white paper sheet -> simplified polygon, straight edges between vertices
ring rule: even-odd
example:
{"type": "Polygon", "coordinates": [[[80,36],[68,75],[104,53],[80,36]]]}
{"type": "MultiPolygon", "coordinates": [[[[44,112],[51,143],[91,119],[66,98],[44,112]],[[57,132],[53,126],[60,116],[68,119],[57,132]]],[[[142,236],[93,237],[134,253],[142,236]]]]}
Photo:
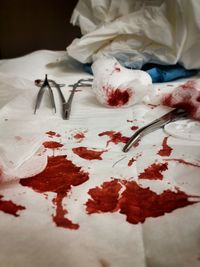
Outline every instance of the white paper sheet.
{"type": "MultiPolygon", "coordinates": [[[[200,193],[200,161],[199,142],[179,139],[169,136],[161,129],[144,137],[138,145],[125,154],[122,150],[126,137],[130,137],[137,127],[143,126],[164,111],[158,108],[154,110],[151,106],[139,104],[125,109],[109,109],[99,104],[91,88],[82,88],[74,96],[70,120],[64,121],[61,117],[59,99],[55,91],[56,103],[58,111],[54,116],[47,102],[43,103],[37,114],[33,116],[34,99],[38,89],[30,86],[29,82],[45,73],[59,81],[69,84],[79,79],[89,76],[67,63],[64,58],[60,64],[56,61],[63,53],[57,52],[39,51],[23,58],[10,61],[4,61],[0,66],[0,71],[10,77],[14,75],[29,80],[27,89],[2,107],[0,111],[1,137],[1,145],[12,139],[6,148],[7,156],[11,155],[12,159],[20,154],[20,144],[15,152],[10,143],[17,141],[15,136],[31,136],[35,138],[34,146],[39,141],[38,149],[26,151],[25,146],[15,164],[21,163],[12,182],[2,183],[0,189],[0,236],[0,265],[8,267],[60,266],[75,267],[98,266],[133,267],[151,267],[199,266],[200,249],[199,251],[200,207],[199,199],[200,193]],[[142,194],[142,200],[134,207],[140,211],[139,217],[149,211],[145,216],[145,222],[129,223],[125,214],[121,213],[119,207],[111,212],[100,212],[88,214],[86,210],[88,200],[92,198],[88,191],[97,187],[101,187],[104,182],[111,182],[115,178],[121,186],[120,193],[121,198],[126,187],[126,183],[133,183],[138,191],[130,197],[133,201],[142,194]],[[38,192],[41,184],[45,187],[52,183],[53,179],[50,169],[57,178],[62,176],[64,172],[69,179],[70,168],[77,170],[75,166],[80,167],[84,174],[90,178],[81,184],[72,186],[69,192],[63,191],[66,195],[60,204],[56,206],[56,199],[58,195],[54,189],[38,192]],[[169,196],[177,196],[169,202],[178,206],[168,213],[165,206],[163,213],[152,218],[151,212],[159,211],[162,201],[161,196],[163,192],[166,197],[165,190],[169,190],[169,196]],[[63,209],[68,211],[63,216],[79,226],[76,230],[58,226],[54,220],[57,213],[63,209]],[[153,164],[161,164],[164,169],[159,170],[160,179],[143,179],[141,174],[153,164]],[[88,160],[75,153],[80,147],[101,153],[97,155],[102,159],[88,160]],[[58,160],[60,155],[68,155],[63,161],[60,172],[55,172],[47,158],[58,160]],[[28,185],[23,173],[29,172],[29,177],[34,176],[36,168],[39,174],[34,179],[40,179],[40,185],[28,185]],[[183,201],[196,201],[196,203],[180,208],[178,202],[179,191],[182,192],[183,201]],[[56,142],[62,146],[52,149],[47,146],[53,143],[46,143],[46,148],[41,144],[44,142],[56,142]],[[22,163],[25,153],[30,156],[33,152],[32,163],[22,163]],[[16,216],[13,216],[13,206],[5,201],[11,201],[17,205],[16,216]],[[33,62],[37,68],[29,70],[25,67],[33,62]],[[7,203],[7,213],[1,211],[7,203]],[[6,131],[9,127],[11,133],[6,137],[6,131]],[[42,170],[46,165],[48,169],[41,175],[42,170]],[[67,66],[64,71],[62,67],[63,63],[67,66]],[[152,196],[156,199],[152,205],[152,196]],[[24,177],[19,182],[18,177],[24,177]],[[49,178],[43,179],[48,174],[49,178]],[[69,69],[73,70],[72,74],[69,69]]],[[[66,87],[62,90],[67,99],[70,88],[66,87]]],[[[62,182],[58,186],[63,187],[66,182],[62,182]]],[[[119,206],[124,203],[118,201],[119,206]]]]}

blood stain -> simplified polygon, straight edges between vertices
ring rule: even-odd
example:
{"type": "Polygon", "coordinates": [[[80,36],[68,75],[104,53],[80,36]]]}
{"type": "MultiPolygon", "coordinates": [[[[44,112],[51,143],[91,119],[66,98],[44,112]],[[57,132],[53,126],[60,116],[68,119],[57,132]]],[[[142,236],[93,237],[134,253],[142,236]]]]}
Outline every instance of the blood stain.
{"type": "Polygon", "coordinates": [[[189,201],[188,198],[193,197],[179,190],[175,192],[168,190],[164,191],[159,195],[152,191],[148,188],[142,188],[134,181],[121,181],[117,179],[113,181],[104,182],[102,186],[91,189],[88,192],[91,197],[86,204],[86,209],[88,214],[97,213],[110,212],[114,212],[118,211],[126,216],[126,219],[129,223],[134,224],[143,223],[147,218],[152,217],[157,217],[162,216],[166,213],[170,213],[174,210],[188,206],[200,201],[189,201]],[[125,187],[124,191],[123,191],[120,196],[119,192],[121,188],[122,183],[125,187]]]}
{"type": "Polygon", "coordinates": [[[200,96],[199,90],[198,89],[198,85],[199,87],[198,82],[190,80],[192,81],[188,81],[184,84],[183,84],[176,88],[174,90],[172,93],[164,95],[162,101],[161,101],[163,105],[169,106],[174,108],[178,108],[186,110],[188,114],[197,119],[199,119],[198,112],[198,105],[196,102],[195,97],[196,97],[198,101],[198,96],[200,96]]]}
{"type": "Polygon", "coordinates": [[[19,216],[18,211],[24,210],[25,208],[24,206],[18,205],[13,202],[10,200],[2,200],[3,196],[1,194],[0,197],[0,210],[3,211],[3,212],[14,216],[17,217],[19,216]]]}
{"type": "Polygon", "coordinates": [[[46,149],[47,148],[53,149],[63,147],[63,144],[60,143],[55,141],[45,141],[44,143],[43,141],[43,145],[46,149]]]}
{"type": "Polygon", "coordinates": [[[119,194],[119,192],[122,186],[121,185],[116,178],[115,180],[107,182],[105,182],[100,186],[102,187],[96,187],[89,190],[88,193],[91,197],[93,199],[89,199],[86,204],[86,210],[88,214],[94,213],[105,212],[112,212],[116,211],[118,202],[119,194]]]}
{"type": "Polygon", "coordinates": [[[159,150],[157,154],[159,154],[161,156],[170,156],[173,149],[167,144],[168,137],[165,137],[163,140],[162,147],[163,148],[159,150]]]}
{"type": "Polygon", "coordinates": [[[140,127],[136,126],[133,126],[132,125],[131,130],[135,131],[140,127]]]}
{"type": "Polygon", "coordinates": [[[127,88],[127,89],[114,88],[111,86],[103,86],[103,90],[105,93],[107,97],[107,103],[109,106],[116,107],[120,107],[128,103],[130,98],[131,97],[133,93],[132,93],[131,89],[127,88]]]}
{"type": "Polygon", "coordinates": [[[128,163],[128,165],[129,167],[133,165],[133,163],[137,160],[135,158],[131,158],[128,163]]]}
{"type": "Polygon", "coordinates": [[[166,163],[155,163],[151,165],[142,172],[138,177],[140,179],[158,180],[162,180],[163,179],[163,175],[162,172],[168,169],[168,164],[166,163]]]}
{"type": "Polygon", "coordinates": [[[105,152],[106,152],[105,150],[101,151],[99,151],[88,149],[85,147],[75,147],[77,148],[73,148],[72,150],[75,154],[84,159],[89,160],[102,160],[102,159],[101,155],[105,152]]]}
{"type": "Polygon", "coordinates": [[[45,133],[47,134],[51,137],[55,137],[53,136],[57,137],[60,137],[61,135],[53,131],[49,131],[45,133]]]}
{"type": "Polygon", "coordinates": [[[74,133],[73,137],[78,140],[81,140],[85,138],[85,134],[83,132],[79,132],[75,134],[74,133]]]}
{"type": "Polygon", "coordinates": [[[182,159],[170,158],[172,159],[165,159],[165,161],[173,161],[187,165],[200,168],[200,165],[189,162],[182,159]]]}
{"type": "Polygon", "coordinates": [[[67,197],[72,187],[72,186],[76,186],[80,185],[85,182],[89,179],[88,173],[81,170],[81,167],[75,166],[72,162],[62,155],[63,156],[48,157],[48,162],[46,168],[40,173],[32,177],[26,178],[20,180],[20,184],[23,186],[30,187],[35,191],[39,193],[43,193],[52,192],[57,193],[53,200],[53,203],[56,207],[56,213],[52,217],[54,222],[58,227],[62,227],[70,229],[78,229],[80,224],[76,224],[67,218],[65,218],[65,214],[67,214],[67,210],[63,206],[62,202],[65,197],[67,197]]]}
{"type": "Polygon", "coordinates": [[[120,72],[122,70],[118,67],[115,67],[115,71],[120,72]]]}
{"type": "Polygon", "coordinates": [[[132,181],[126,183],[126,188],[123,192],[121,198],[119,199],[120,213],[126,215],[126,219],[128,222],[133,224],[142,223],[149,217],[157,217],[162,216],[166,213],[169,213],[176,209],[191,205],[199,201],[188,201],[189,196],[186,193],[179,190],[177,192],[173,192],[169,190],[165,190],[159,195],[152,191],[148,188],[142,188],[138,186],[136,182],[132,181]]]}
{"type": "Polygon", "coordinates": [[[136,156],[131,158],[128,163],[128,165],[129,167],[133,165],[134,161],[135,163],[137,159],[141,156],[142,156],[142,153],[141,153],[137,155],[136,156]]]}
{"type": "Polygon", "coordinates": [[[113,144],[123,143],[127,143],[127,142],[129,139],[129,137],[123,136],[122,135],[120,132],[110,131],[106,131],[99,134],[100,138],[102,136],[106,136],[110,137],[110,140],[107,141],[107,145],[108,147],[109,143],[115,143],[113,144]]]}

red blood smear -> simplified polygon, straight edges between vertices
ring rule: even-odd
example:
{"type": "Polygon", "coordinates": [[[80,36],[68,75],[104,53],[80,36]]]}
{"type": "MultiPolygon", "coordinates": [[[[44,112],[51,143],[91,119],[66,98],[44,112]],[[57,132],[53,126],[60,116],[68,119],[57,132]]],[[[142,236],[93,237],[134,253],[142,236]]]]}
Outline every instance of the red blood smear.
{"type": "Polygon", "coordinates": [[[0,197],[0,210],[8,214],[10,214],[17,217],[20,215],[16,213],[19,211],[22,210],[26,209],[24,208],[26,207],[19,205],[18,205],[14,203],[10,200],[9,201],[3,200],[2,201],[3,196],[1,194],[0,197]]]}
{"type": "Polygon", "coordinates": [[[120,72],[122,70],[118,67],[115,67],[115,71],[120,72]]]}
{"type": "Polygon", "coordinates": [[[64,194],[57,194],[57,195],[53,200],[53,202],[56,207],[56,213],[53,217],[53,220],[58,227],[73,229],[75,230],[79,228],[79,224],[75,224],[71,222],[68,218],[65,218],[65,214],[67,214],[67,210],[63,208],[62,202],[64,198],[66,195],[66,193],[62,193],[64,194]]]}
{"type": "Polygon", "coordinates": [[[128,166],[132,166],[132,164],[137,160],[135,158],[131,158],[128,163],[128,166]]]}
{"type": "Polygon", "coordinates": [[[173,100],[172,94],[169,94],[165,96],[162,101],[162,104],[170,107],[178,108],[186,110],[191,116],[195,116],[196,111],[197,109],[193,104],[191,101],[191,97],[190,95],[187,99],[186,96],[183,100],[176,104],[172,104],[173,102],[172,98],[173,100]]]}
{"type": "Polygon", "coordinates": [[[54,137],[52,136],[60,137],[60,134],[55,133],[57,132],[52,131],[49,131],[45,133],[48,134],[48,135],[54,137]]]}
{"type": "Polygon", "coordinates": [[[102,186],[91,189],[88,192],[92,199],[89,199],[86,204],[86,209],[89,214],[94,213],[111,212],[118,211],[122,214],[126,215],[126,220],[130,223],[134,224],[143,223],[147,218],[152,217],[158,217],[177,209],[178,209],[195,203],[199,201],[189,201],[188,198],[193,196],[189,196],[185,193],[179,190],[177,192],[173,192],[169,190],[164,191],[163,193],[159,195],[152,191],[148,188],[141,188],[136,182],[132,181],[121,181],[125,185],[125,189],[119,197],[119,191],[121,187],[120,181],[116,179],[116,180],[109,182],[104,182],[102,186]]]}
{"type": "Polygon", "coordinates": [[[190,80],[188,81],[184,84],[180,86],[181,88],[186,89],[195,89],[196,85],[196,81],[190,80]]]}
{"type": "MultiPolygon", "coordinates": [[[[173,94],[166,94],[162,100],[162,104],[171,107],[178,108],[186,110],[190,115],[195,117],[195,115],[197,108],[193,103],[191,98],[191,94],[189,94],[183,95],[181,101],[180,99],[178,103],[174,103],[173,105],[173,94]]],[[[183,90],[186,89],[195,89],[195,85],[194,81],[188,81],[188,82],[180,86],[183,90]]]]}
{"type": "Polygon", "coordinates": [[[57,194],[53,201],[56,206],[56,213],[53,217],[53,220],[58,227],[62,227],[72,229],[76,229],[80,226],[77,224],[75,224],[68,219],[64,217],[67,212],[63,207],[62,203],[63,199],[67,196],[69,191],[70,191],[72,186],[77,186],[85,182],[89,179],[89,175],[85,172],[79,167],[75,165],[69,160],[64,156],[58,156],[54,157],[49,157],[47,165],[45,169],[40,173],[32,177],[23,179],[20,180],[20,184],[31,188],[37,192],[42,193],[49,192],[53,192],[57,194]]]}
{"type": "Polygon", "coordinates": [[[76,133],[73,137],[76,139],[84,139],[85,137],[84,133],[80,132],[81,133],[76,133]]]}
{"type": "Polygon", "coordinates": [[[132,166],[133,163],[136,162],[137,159],[141,156],[142,156],[142,152],[141,154],[138,154],[134,159],[134,157],[129,160],[128,165],[128,166],[132,166]]]}
{"type": "Polygon", "coordinates": [[[72,150],[75,154],[84,159],[89,160],[102,160],[101,154],[105,152],[105,150],[101,151],[90,150],[85,147],[76,147],[78,148],[73,148],[72,150]]]}
{"type": "Polygon", "coordinates": [[[47,148],[53,149],[63,147],[63,144],[60,143],[55,141],[47,141],[43,143],[43,145],[46,149],[47,148]]]}
{"type": "Polygon", "coordinates": [[[175,159],[164,159],[167,161],[174,161],[187,165],[200,168],[200,165],[185,161],[186,160],[181,159],[177,159],[173,158],[175,159]]]}
{"type": "Polygon", "coordinates": [[[159,195],[152,191],[148,188],[142,188],[137,185],[133,180],[132,182],[127,182],[126,187],[119,201],[120,213],[124,214],[126,215],[126,219],[129,223],[136,224],[141,222],[142,223],[149,217],[158,217],[170,212],[176,209],[191,205],[199,201],[189,201],[188,198],[189,196],[185,193],[181,191],[173,192],[169,190],[164,191],[163,193],[159,195]]]}
{"type": "Polygon", "coordinates": [[[154,163],[144,170],[144,172],[139,175],[139,179],[143,179],[156,180],[162,180],[163,178],[162,172],[168,169],[168,164],[166,163],[154,163]]]}
{"type": "Polygon", "coordinates": [[[121,143],[127,143],[127,142],[129,139],[129,137],[123,136],[122,135],[120,132],[110,131],[106,131],[99,134],[100,138],[102,136],[109,136],[110,138],[111,139],[107,141],[107,147],[108,145],[108,144],[112,142],[112,143],[116,144],[121,143]]]}
{"type": "Polygon", "coordinates": [[[128,103],[129,100],[132,95],[132,91],[128,88],[124,90],[122,90],[118,88],[114,88],[110,86],[103,86],[103,90],[106,94],[107,98],[107,104],[110,106],[116,107],[120,107],[128,103]]]}
{"type": "Polygon", "coordinates": [[[86,209],[89,214],[93,213],[106,212],[112,212],[116,211],[118,202],[119,194],[119,192],[122,186],[121,185],[118,181],[117,179],[112,181],[106,182],[104,182],[101,187],[91,188],[88,192],[92,199],[89,199],[86,204],[86,209]]]}
{"type": "Polygon", "coordinates": [[[168,146],[167,142],[168,138],[169,137],[165,137],[163,140],[162,146],[162,150],[161,148],[157,154],[159,154],[161,156],[170,156],[172,151],[172,148],[168,146]]]}
{"type": "Polygon", "coordinates": [[[132,126],[131,129],[132,130],[134,131],[138,129],[140,127],[136,126],[132,126]]]}

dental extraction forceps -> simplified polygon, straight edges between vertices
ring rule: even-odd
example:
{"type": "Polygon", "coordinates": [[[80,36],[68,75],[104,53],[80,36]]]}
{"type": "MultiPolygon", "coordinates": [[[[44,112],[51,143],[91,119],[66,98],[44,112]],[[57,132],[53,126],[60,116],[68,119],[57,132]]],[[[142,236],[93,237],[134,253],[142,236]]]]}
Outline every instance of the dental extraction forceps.
{"type": "Polygon", "coordinates": [[[47,78],[47,74],[46,73],[45,78],[41,86],[37,96],[34,112],[35,115],[36,113],[36,112],[40,105],[42,98],[44,94],[45,89],[47,88],[49,92],[51,104],[56,114],[56,109],[54,97],[52,89],[47,78]]]}
{"type": "MultiPolygon", "coordinates": [[[[80,79],[79,81],[74,84],[68,86],[72,86],[72,90],[69,97],[67,101],[66,101],[64,96],[62,92],[60,87],[65,86],[65,84],[59,84],[57,83],[53,80],[47,80],[49,84],[57,89],[61,99],[62,105],[62,115],[63,119],[69,119],[69,118],[71,111],[71,107],[73,98],[77,87],[92,86],[92,83],[93,79],[80,79]]],[[[40,84],[44,81],[37,79],[39,80],[35,80],[35,84],[38,86],[40,86],[40,84]]],[[[38,107],[37,103],[36,101],[36,104],[38,107]]],[[[39,90],[39,92],[38,95],[40,92],[39,90]]],[[[46,80],[46,77],[45,78],[46,80]]],[[[40,100],[41,102],[41,99],[40,100]]]]}
{"type": "Polygon", "coordinates": [[[69,97],[67,101],[66,101],[62,92],[59,84],[52,80],[52,85],[56,87],[60,96],[62,103],[62,115],[63,119],[69,119],[71,111],[71,107],[73,98],[77,87],[82,86],[80,87],[87,86],[91,86],[91,83],[84,83],[86,82],[90,82],[93,80],[91,79],[80,79],[79,81],[72,85],[72,89],[69,97]]]}
{"type": "Polygon", "coordinates": [[[171,111],[157,119],[146,125],[135,132],[130,138],[126,144],[123,148],[123,152],[128,152],[132,146],[133,146],[144,136],[158,129],[163,127],[167,124],[173,121],[174,121],[187,117],[187,114],[185,110],[177,108],[171,111]]]}

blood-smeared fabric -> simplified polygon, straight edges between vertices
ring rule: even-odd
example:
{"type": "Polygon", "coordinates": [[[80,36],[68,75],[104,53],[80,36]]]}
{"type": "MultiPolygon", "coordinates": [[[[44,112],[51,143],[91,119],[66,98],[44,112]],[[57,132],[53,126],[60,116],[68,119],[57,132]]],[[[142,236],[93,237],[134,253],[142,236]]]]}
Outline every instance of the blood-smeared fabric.
{"type": "Polygon", "coordinates": [[[20,180],[20,184],[24,186],[32,188],[35,192],[42,193],[53,192],[57,194],[53,200],[53,203],[56,207],[56,213],[53,217],[53,220],[57,226],[72,229],[78,229],[79,225],[74,223],[70,220],[64,217],[67,212],[64,208],[62,204],[63,199],[67,196],[72,187],[73,186],[77,186],[85,182],[89,179],[89,174],[81,169],[81,167],[76,166],[73,162],[67,159],[67,157],[62,155],[62,156],[49,157],[47,165],[45,169],[40,173],[32,177],[26,178],[20,180]]]}
{"type": "Polygon", "coordinates": [[[86,210],[88,214],[95,213],[114,212],[118,212],[126,216],[126,220],[130,223],[134,224],[143,223],[148,218],[153,217],[155,218],[171,212],[177,209],[182,208],[195,203],[199,202],[199,200],[193,201],[188,200],[191,196],[182,191],[178,190],[175,192],[168,190],[163,191],[160,195],[154,192],[149,188],[143,188],[134,181],[122,181],[118,179],[113,180],[115,181],[104,182],[101,186],[90,189],[88,193],[90,197],[86,204],[86,210]],[[123,186],[124,188],[123,192],[120,194],[121,187],[123,186]]]}

